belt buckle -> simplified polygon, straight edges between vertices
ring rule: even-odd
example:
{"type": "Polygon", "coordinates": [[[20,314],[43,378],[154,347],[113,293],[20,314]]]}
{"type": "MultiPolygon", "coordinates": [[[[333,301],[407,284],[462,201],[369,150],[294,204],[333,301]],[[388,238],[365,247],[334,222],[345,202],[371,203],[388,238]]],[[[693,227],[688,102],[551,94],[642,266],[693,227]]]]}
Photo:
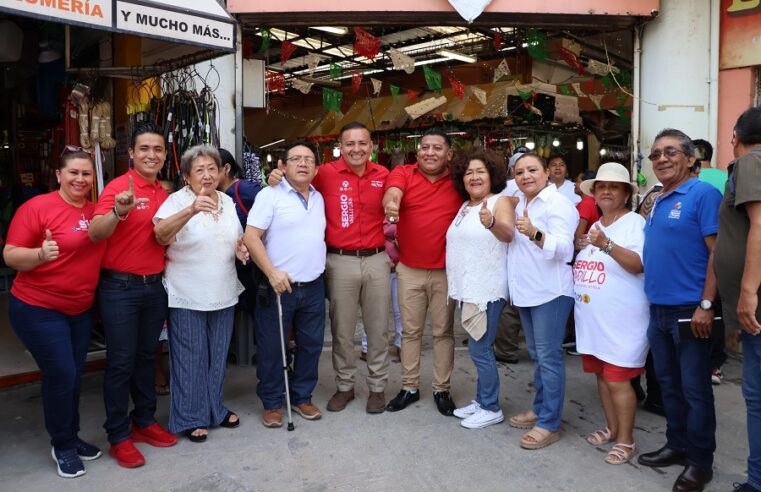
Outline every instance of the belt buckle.
{"type": "Polygon", "coordinates": [[[149,275],[142,275],[143,283],[145,285],[147,285],[148,281],[148,279],[149,275]]]}

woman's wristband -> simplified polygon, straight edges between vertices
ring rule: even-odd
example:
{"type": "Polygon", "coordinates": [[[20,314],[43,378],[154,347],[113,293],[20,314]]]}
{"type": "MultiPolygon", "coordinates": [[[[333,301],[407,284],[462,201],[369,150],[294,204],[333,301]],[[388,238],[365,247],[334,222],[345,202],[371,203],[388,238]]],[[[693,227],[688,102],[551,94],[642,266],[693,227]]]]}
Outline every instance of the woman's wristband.
{"type": "Polygon", "coordinates": [[[484,227],[488,230],[489,230],[493,228],[495,224],[495,218],[492,214],[491,221],[491,223],[487,226],[484,227]]]}
{"type": "Polygon", "coordinates": [[[610,255],[615,244],[611,239],[608,239],[606,244],[604,248],[602,250],[604,254],[610,255]]]}
{"type": "Polygon", "coordinates": [[[127,218],[129,214],[129,212],[123,216],[120,216],[120,214],[118,212],[116,205],[114,205],[112,210],[114,214],[119,221],[125,221],[127,218]]]}

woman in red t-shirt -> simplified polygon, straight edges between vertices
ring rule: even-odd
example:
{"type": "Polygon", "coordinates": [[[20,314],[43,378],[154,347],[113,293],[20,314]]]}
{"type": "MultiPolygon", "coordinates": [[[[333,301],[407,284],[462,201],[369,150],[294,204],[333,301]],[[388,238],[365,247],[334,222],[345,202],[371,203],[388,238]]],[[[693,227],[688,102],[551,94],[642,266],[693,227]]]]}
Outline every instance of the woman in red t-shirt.
{"type": "Polygon", "coordinates": [[[596,175],[596,171],[587,169],[578,175],[576,179],[574,188],[577,195],[581,196],[581,201],[576,206],[579,216],[579,221],[574,236],[574,240],[575,250],[578,251],[583,248],[586,243],[581,243],[582,236],[588,233],[590,228],[600,217],[600,212],[596,204],[594,197],[587,195],[580,191],[579,185],[582,181],[595,179],[596,175]]]}
{"type": "Polygon", "coordinates": [[[11,223],[3,255],[7,265],[18,272],[13,284],[9,301],[9,316],[13,329],[35,359],[42,373],[42,396],[46,427],[51,437],[52,457],[56,461],[58,474],[70,479],[86,473],[82,461],[97,458],[102,454],[97,447],[78,439],[80,381],[92,329],[92,309],[105,243],[93,243],[88,236],[89,219],[93,216],[94,205],[88,201],[95,173],[92,158],[84,151],[62,154],[56,175],[60,186],[59,190],[32,198],[18,209],[11,223]]]}

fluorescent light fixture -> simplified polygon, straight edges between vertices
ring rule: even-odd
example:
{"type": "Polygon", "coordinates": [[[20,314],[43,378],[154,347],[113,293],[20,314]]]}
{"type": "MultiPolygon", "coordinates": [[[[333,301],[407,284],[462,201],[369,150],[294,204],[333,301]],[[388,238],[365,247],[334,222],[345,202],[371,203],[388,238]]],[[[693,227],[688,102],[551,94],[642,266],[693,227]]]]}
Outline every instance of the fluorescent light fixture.
{"type": "Polygon", "coordinates": [[[266,148],[283,142],[286,140],[284,139],[280,139],[275,141],[274,141],[264,145],[260,146],[260,149],[266,148]]]}
{"type": "Polygon", "coordinates": [[[345,35],[348,33],[348,29],[345,27],[322,26],[311,26],[312,29],[318,30],[329,33],[339,35],[345,35]]]}
{"type": "Polygon", "coordinates": [[[448,50],[438,50],[437,54],[445,57],[451,59],[462,61],[466,63],[473,63],[478,60],[474,57],[448,50]]]}
{"type": "Polygon", "coordinates": [[[406,138],[418,138],[422,136],[422,134],[410,134],[412,135],[407,135],[406,138]]]}
{"type": "Polygon", "coordinates": [[[418,66],[431,64],[443,62],[450,60],[450,58],[444,57],[440,58],[435,58],[426,60],[416,61],[414,65],[414,66],[418,66]]]}
{"type": "Polygon", "coordinates": [[[466,135],[467,133],[463,131],[458,131],[454,132],[447,132],[447,135],[466,135]]]}
{"type": "Polygon", "coordinates": [[[517,47],[515,46],[511,46],[504,48],[498,51],[509,51],[517,49],[517,47]]]}
{"type": "Polygon", "coordinates": [[[578,138],[576,142],[576,148],[579,150],[583,150],[584,148],[584,143],[582,139],[580,138],[578,138]]]}

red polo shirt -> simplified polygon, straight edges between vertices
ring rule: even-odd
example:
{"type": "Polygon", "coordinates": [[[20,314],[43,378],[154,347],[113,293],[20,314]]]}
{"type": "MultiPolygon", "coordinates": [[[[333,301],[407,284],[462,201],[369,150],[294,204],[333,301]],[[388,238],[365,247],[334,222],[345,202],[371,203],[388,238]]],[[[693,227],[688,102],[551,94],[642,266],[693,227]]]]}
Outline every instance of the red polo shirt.
{"type": "Polygon", "coordinates": [[[395,187],[401,189],[404,193],[400,206],[399,222],[397,228],[400,262],[409,267],[425,269],[437,269],[445,267],[446,232],[463,202],[462,198],[455,190],[449,169],[432,182],[419,170],[417,163],[395,167],[386,181],[386,188],[395,187]]]}
{"type": "Polygon", "coordinates": [[[328,247],[354,250],[384,247],[385,239],[383,230],[384,212],[382,201],[386,179],[390,172],[383,166],[368,161],[364,175],[358,176],[341,157],[336,161],[322,165],[312,184],[323,196],[325,203],[326,227],[326,242],[328,247]]]}
{"type": "Polygon", "coordinates": [[[148,198],[147,202],[139,205],[132,210],[125,221],[120,222],[109,239],[106,253],[102,263],[102,268],[139,275],[149,275],[163,272],[165,263],[165,248],[156,241],[154,234],[154,225],[152,220],[158,209],[168,196],[158,180],[153,183],[149,182],[131,168],[127,173],[112,180],[101,193],[94,215],[104,215],[112,213],[115,196],[129,188],[128,175],[133,177],[135,198],[148,198]]]}

